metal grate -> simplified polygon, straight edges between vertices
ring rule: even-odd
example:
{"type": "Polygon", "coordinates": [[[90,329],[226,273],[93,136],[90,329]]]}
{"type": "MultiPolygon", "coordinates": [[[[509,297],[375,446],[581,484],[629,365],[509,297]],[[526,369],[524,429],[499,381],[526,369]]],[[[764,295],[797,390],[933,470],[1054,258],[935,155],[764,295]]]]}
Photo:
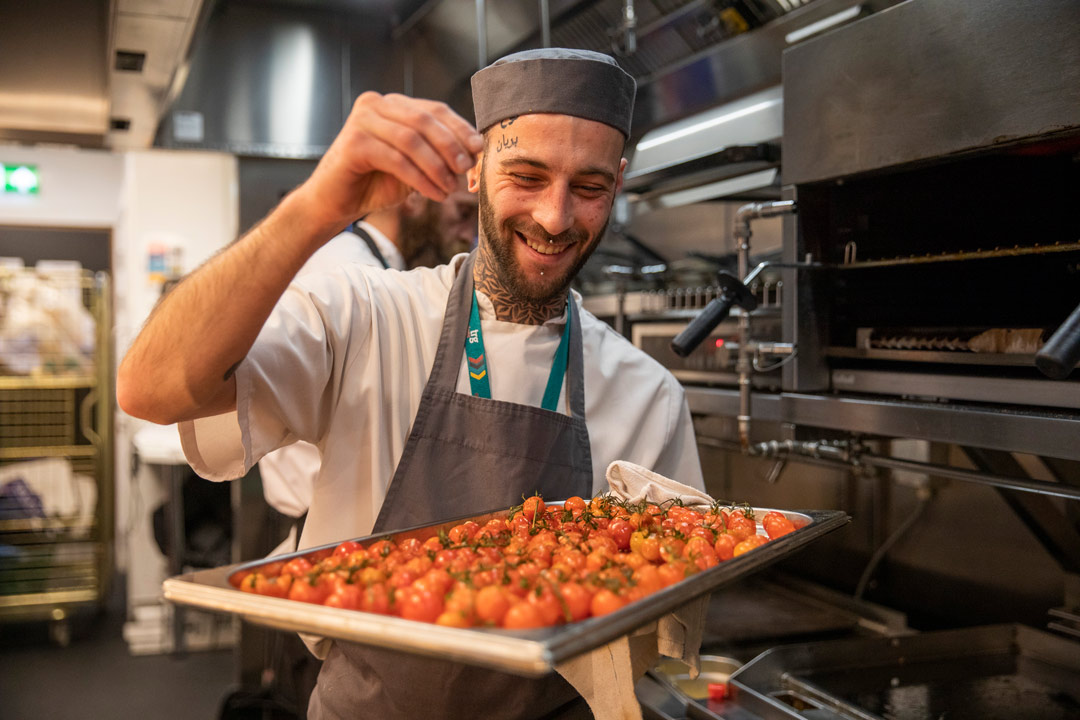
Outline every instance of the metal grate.
{"type": "Polygon", "coordinates": [[[633,53],[626,53],[622,46],[623,0],[601,0],[564,15],[552,29],[552,42],[557,46],[582,48],[615,54],[624,68],[637,78],[647,77],[679,63],[725,40],[762,25],[813,0],[635,0],[637,48],[633,53]]]}
{"type": "Polygon", "coordinates": [[[76,443],[76,405],[74,389],[13,389],[0,391],[0,447],[9,448],[14,447],[70,445],[76,443]]]}

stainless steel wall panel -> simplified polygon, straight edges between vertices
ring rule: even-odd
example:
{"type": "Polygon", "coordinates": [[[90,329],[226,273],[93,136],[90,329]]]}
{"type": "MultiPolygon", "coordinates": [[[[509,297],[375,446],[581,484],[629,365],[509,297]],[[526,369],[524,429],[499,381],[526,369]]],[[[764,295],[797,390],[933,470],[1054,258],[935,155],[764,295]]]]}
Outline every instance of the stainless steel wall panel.
{"type": "Polygon", "coordinates": [[[787,50],[783,56],[785,128],[783,178],[784,184],[804,184],[949,155],[1053,132],[1080,129],[1080,4],[1072,0],[1047,0],[1019,3],[1012,0],[913,0],[861,20],[839,32],[830,33],[787,50]]]}

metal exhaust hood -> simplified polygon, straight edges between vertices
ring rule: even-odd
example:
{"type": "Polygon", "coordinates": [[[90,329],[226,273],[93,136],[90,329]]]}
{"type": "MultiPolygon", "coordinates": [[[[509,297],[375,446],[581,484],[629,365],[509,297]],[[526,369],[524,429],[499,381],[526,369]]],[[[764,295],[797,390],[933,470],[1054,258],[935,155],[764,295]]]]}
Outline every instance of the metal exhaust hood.
{"type": "Polygon", "coordinates": [[[392,14],[381,11],[377,3],[364,9],[348,8],[345,4],[275,3],[234,0],[217,3],[193,45],[184,84],[159,126],[154,145],[167,148],[221,150],[239,155],[305,159],[320,158],[339,131],[356,95],[368,89],[384,91],[393,86],[385,77],[386,64],[379,60],[389,55],[392,14]]]}

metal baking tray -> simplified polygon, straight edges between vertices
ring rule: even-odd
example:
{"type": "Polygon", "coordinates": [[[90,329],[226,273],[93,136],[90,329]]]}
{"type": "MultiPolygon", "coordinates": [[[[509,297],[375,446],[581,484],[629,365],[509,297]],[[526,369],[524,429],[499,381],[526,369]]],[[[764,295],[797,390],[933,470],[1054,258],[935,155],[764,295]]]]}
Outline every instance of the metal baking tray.
{"type": "MultiPolygon", "coordinates": [[[[486,628],[452,628],[389,616],[322,606],[243,592],[231,586],[228,580],[233,573],[335,547],[336,543],[266,559],[180,575],[163,582],[164,597],[171,602],[219,612],[234,613],[251,622],[283,630],[306,632],[329,637],[462,662],[527,676],[539,676],[551,671],[556,665],[634,631],[702,595],[754,573],[775,562],[785,558],[824,535],[845,525],[850,519],[843,511],[782,511],[798,529],[793,532],[639,600],[611,614],[566,625],[533,630],[512,631],[486,628]]],[[[508,510],[501,511],[356,539],[365,544],[384,537],[400,541],[414,536],[421,540],[470,518],[481,524],[492,518],[506,517],[508,510]]],[[[770,509],[753,508],[758,519],[770,509]]]]}
{"type": "Polygon", "coordinates": [[[740,708],[768,720],[818,718],[822,720],[1073,720],[1080,717],[1080,643],[1021,625],[994,625],[887,638],[859,638],[778,647],[757,656],[729,678],[734,700],[740,708]]]}

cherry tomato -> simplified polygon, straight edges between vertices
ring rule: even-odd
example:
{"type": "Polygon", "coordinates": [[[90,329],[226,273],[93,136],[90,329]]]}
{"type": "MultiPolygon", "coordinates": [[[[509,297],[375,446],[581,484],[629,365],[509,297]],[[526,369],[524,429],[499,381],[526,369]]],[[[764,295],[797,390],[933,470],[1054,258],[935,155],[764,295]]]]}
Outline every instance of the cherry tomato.
{"type": "Polygon", "coordinates": [[[289,599],[303,602],[320,604],[329,596],[331,589],[327,583],[317,580],[313,583],[306,577],[299,577],[293,579],[288,595],[289,599]]]}
{"type": "Polygon", "coordinates": [[[770,539],[775,539],[789,533],[794,532],[795,528],[792,522],[784,515],[776,511],[771,511],[766,513],[762,520],[762,524],[770,539]]]}
{"type": "Polygon", "coordinates": [[[476,523],[472,521],[468,521],[452,528],[448,534],[448,538],[452,544],[457,545],[463,544],[471,541],[480,530],[480,526],[476,523]]]}
{"type": "Polygon", "coordinates": [[[733,550],[734,556],[738,556],[750,551],[768,542],[768,537],[761,535],[751,535],[736,545],[733,550]]]}
{"type": "Polygon", "coordinates": [[[670,563],[674,560],[682,557],[682,552],[685,546],[685,542],[675,537],[666,537],[661,540],[660,545],[660,556],[665,562],[670,563]]]}
{"type": "Polygon", "coordinates": [[[544,626],[550,626],[566,621],[562,605],[559,598],[547,584],[542,584],[528,594],[526,598],[537,610],[544,626]]]}
{"type": "Polygon", "coordinates": [[[712,544],[704,538],[695,536],[690,538],[683,550],[683,557],[687,560],[699,570],[705,570],[716,565],[719,561],[712,544]]]}
{"type": "Polygon", "coordinates": [[[327,597],[324,603],[326,606],[347,609],[360,609],[362,596],[364,589],[361,585],[353,584],[343,584],[327,597]]]}
{"type": "Polygon", "coordinates": [[[504,617],[502,626],[507,629],[526,629],[544,627],[543,620],[537,608],[533,605],[527,602],[521,602],[509,608],[504,617]]]}
{"type": "Polygon", "coordinates": [[[360,543],[353,541],[344,541],[337,546],[333,551],[333,555],[342,557],[344,558],[359,550],[364,549],[360,543]]]}
{"type": "Polygon", "coordinates": [[[526,499],[522,508],[522,513],[529,521],[533,521],[537,516],[541,516],[545,513],[546,506],[542,499],[537,494],[526,499]]]}
{"type": "MultiPolygon", "coordinates": [[[[458,583],[454,587],[446,596],[444,607],[446,612],[456,612],[471,623],[475,612],[475,605],[476,591],[463,583],[458,583]]],[[[442,594],[434,591],[433,591],[437,595],[442,594]]]]}
{"type": "Polygon", "coordinates": [[[303,557],[298,557],[287,562],[281,571],[281,575],[289,575],[295,578],[309,574],[313,568],[312,563],[303,557]]]}
{"type": "Polygon", "coordinates": [[[686,564],[681,562],[675,562],[661,565],[657,568],[659,576],[665,587],[670,586],[680,581],[686,577],[687,571],[686,564]]]}
{"type": "Polygon", "coordinates": [[[614,592],[606,588],[601,588],[593,597],[590,604],[590,610],[593,616],[602,616],[621,609],[625,604],[625,600],[614,592]]]}
{"type": "Polygon", "coordinates": [[[727,518],[727,529],[734,537],[737,542],[741,542],[755,533],[756,528],[753,521],[740,512],[734,512],[727,518]]]}
{"type": "Polygon", "coordinates": [[[634,531],[633,526],[626,520],[620,518],[612,521],[607,528],[607,533],[615,542],[618,549],[624,551],[629,549],[631,536],[634,531]]]}
{"type": "Polygon", "coordinates": [[[433,622],[444,612],[443,601],[439,596],[424,588],[408,587],[403,590],[397,602],[397,607],[401,617],[405,619],[426,622],[433,622]]]}
{"type": "Polygon", "coordinates": [[[656,566],[649,564],[642,566],[635,570],[633,575],[632,580],[643,596],[647,595],[662,589],[665,585],[656,566]]]}
{"type": "Polygon", "coordinates": [[[394,550],[395,546],[391,541],[385,540],[379,540],[369,546],[368,549],[369,556],[376,558],[385,558],[394,550]]]}
{"type": "Polygon", "coordinates": [[[445,549],[440,538],[436,536],[434,536],[424,541],[423,546],[423,550],[430,555],[431,554],[437,554],[445,549]]]}
{"type": "Polygon", "coordinates": [[[480,589],[475,596],[474,608],[477,619],[482,623],[488,623],[496,625],[501,625],[506,614],[510,607],[510,602],[502,588],[495,585],[490,585],[480,589]]]}
{"type": "Polygon", "coordinates": [[[581,584],[574,582],[566,582],[557,586],[557,593],[561,598],[567,622],[576,622],[584,619],[589,616],[592,594],[581,584]]]}
{"type": "Polygon", "coordinates": [[[446,594],[447,592],[454,583],[452,576],[444,569],[431,568],[412,584],[415,586],[426,588],[440,597],[446,594]]]}
{"type": "Polygon", "coordinates": [[[713,547],[719,561],[722,562],[731,559],[734,555],[734,549],[737,543],[734,537],[730,534],[726,533],[722,533],[718,537],[713,547]]]}
{"type": "Polygon", "coordinates": [[[659,562],[661,559],[660,544],[660,540],[659,536],[651,535],[643,539],[641,544],[640,553],[644,558],[650,562],[659,562]]]}
{"type": "Polygon", "coordinates": [[[389,593],[387,587],[382,583],[374,583],[365,587],[361,594],[360,607],[362,611],[380,614],[389,614],[390,608],[389,593]]]}
{"type": "Polygon", "coordinates": [[[583,513],[586,507],[586,502],[580,496],[572,496],[565,501],[563,505],[564,509],[570,512],[572,517],[576,520],[583,513]]]}
{"type": "Polygon", "coordinates": [[[711,544],[715,541],[717,533],[710,527],[704,525],[700,525],[692,528],[689,534],[689,538],[699,537],[704,539],[711,544]]]}

